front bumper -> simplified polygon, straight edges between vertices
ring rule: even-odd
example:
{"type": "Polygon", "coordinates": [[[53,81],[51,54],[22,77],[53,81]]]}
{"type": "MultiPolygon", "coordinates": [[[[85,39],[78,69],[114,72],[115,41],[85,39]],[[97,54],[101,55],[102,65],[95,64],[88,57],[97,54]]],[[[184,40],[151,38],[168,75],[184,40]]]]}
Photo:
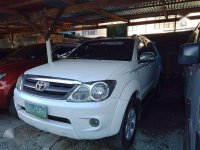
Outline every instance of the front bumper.
{"type": "MultiPolygon", "coordinates": [[[[127,102],[122,100],[122,101],[116,98],[111,98],[111,97],[106,100],[101,102],[81,103],[77,103],[67,102],[64,100],[57,100],[49,99],[38,97],[21,92],[15,89],[14,96],[15,104],[19,117],[27,123],[40,129],[46,131],[62,136],[64,136],[75,139],[98,139],[114,135],[119,131],[121,124],[122,117],[118,117],[114,114],[121,114],[116,112],[116,108],[117,109],[122,106],[125,106],[127,102]],[[48,115],[58,117],[65,118],[69,119],[70,123],[66,123],[53,120],[49,119],[44,119],[28,113],[24,109],[26,101],[36,104],[45,105],[48,109],[48,115]],[[89,122],[93,118],[98,119],[100,123],[98,127],[92,127],[89,122]]],[[[123,111],[121,111],[122,116],[123,116],[123,111]]]]}

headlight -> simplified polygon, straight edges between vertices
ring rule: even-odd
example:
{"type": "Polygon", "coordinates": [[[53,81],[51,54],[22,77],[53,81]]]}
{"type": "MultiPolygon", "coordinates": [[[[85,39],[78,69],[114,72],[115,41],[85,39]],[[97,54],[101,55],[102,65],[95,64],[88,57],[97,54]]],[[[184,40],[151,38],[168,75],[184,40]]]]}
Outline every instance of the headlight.
{"type": "Polygon", "coordinates": [[[98,82],[94,84],[91,90],[91,96],[93,100],[98,101],[102,100],[107,98],[109,94],[109,89],[108,84],[107,84],[103,82],[98,82]]]}
{"type": "Polygon", "coordinates": [[[16,89],[19,89],[17,90],[22,91],[22,81],[23,83],[22,74],[18,79],[16,85],[16,89]]]}
{"type": "Polygon", "coordinates": [[[4,78],[3,77],[7,74],[6,73],[0,72],[0,80],[4,78]]]}
{"type": "Polygon", "coordinates": [[[78,87],[77,87],[75,91],[73,92],[72,93],[67,100],[67,101],[82,102],[97,101],[95,102],[104,100],[110,96],[114,89],[116,84],[116,81],[111,80],[107,80],[105,81],[101,81],[86,83],[82,84],[78,87]]]}
{"type": "Polygon", "coordinates": [[[84,86],[80,86],[77,90],[78,91],[75,91],[72,95],[72,99],[75,101],[87,101],[88,100],[90,95],[90,91],[89,87],[82,85],[84,86]]]}

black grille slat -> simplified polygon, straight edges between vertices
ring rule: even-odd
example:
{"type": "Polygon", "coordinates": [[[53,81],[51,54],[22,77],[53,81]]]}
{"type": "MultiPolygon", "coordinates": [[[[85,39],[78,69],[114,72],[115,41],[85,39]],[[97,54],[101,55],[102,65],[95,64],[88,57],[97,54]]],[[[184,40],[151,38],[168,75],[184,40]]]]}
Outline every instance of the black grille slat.
{"type": "Polygon", "coordinates": [[[74,84],[59,83],[53,82],[49,82],[48,81],[49,85],[44,91],[38,91],[36,90],[36,86],[37,80],[35,80],[32,76],[31,79],[26,77],[24,77],[23,84],[23,92],[24,90],[27,94],[28,93],[39,96],[50,98],[62,99],[66,98],[66,97],[70,91],[71,92],[74,89],[76,85],[74,84]]]}

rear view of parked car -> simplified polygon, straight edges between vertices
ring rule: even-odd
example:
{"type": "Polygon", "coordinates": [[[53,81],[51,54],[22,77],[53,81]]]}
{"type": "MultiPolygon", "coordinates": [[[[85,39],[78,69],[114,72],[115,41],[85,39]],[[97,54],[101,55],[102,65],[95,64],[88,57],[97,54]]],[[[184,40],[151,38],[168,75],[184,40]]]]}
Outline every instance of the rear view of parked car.
{"type": "Polygon", "coordinates": [[[27,71],[23,75],[19,77],[14,94],[15,106],[19,117],[27,123],[40,129],[59,135],[75,139],[98,139],[112,136],[115,146],[120,149],[126,149],[130,148],[133,142],[136,131],[137,120],[141,117],[141,113],[143,110],[144,98],[153,90],[158,89],[160,75],[162,68],[160,60],[160,56],[154,44],[148,39],[144,37],[137,36],[130,38],[108,38],[89,41],[84,43],[72,51],[67,57],[67,59],[60,60],[49,64],[42,65],[27,71]]]}
{"type": "Polygon", "coordinates": [[[199,150],[200,148],[200,91],[199,93],[200,85],[200,25],[198,25],[191,35],[188,41],[190,43],[181,46],[179,53],[179,64],[183,65],[184,67],[184,81],[185,86],[184,93],[185,100],[186,112],[184,140],[184,149],[189,150],[199,150]]]}
{"type": "MultiPolygon", "coordinates": [[[[12,114],[16,114],[16,113],[13,100],[13,93],[18,77],[24,72],[29,69],[45,63],[47,62],[46,49],[46,45],[44,44],[35,44],[37,45],[32,45],[24,47],[12,53],[7,57],[1,60],[0,63],[0,109],[5,109],[9,108],[9,110],[12,114]]],[[[64,43],[59,43],[61,44],[57,44],[52,47],[52,54],[54,59],[57,60],[57,55],[61,55],[70,51],[80,44],[64,43]]]]}

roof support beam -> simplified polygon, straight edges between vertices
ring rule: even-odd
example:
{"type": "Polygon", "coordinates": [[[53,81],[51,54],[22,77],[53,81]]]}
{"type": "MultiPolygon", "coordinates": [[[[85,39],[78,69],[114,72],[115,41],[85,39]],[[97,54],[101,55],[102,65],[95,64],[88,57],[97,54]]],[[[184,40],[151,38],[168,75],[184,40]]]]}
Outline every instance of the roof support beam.
{"type": "Polygon", "coordinates": [[[15,8],[28,5],[37,3],[42,2],[44,1],[42,0],[27,0],[29,1],[19,3],[12,5],[11,5],[6,8],[15,8]]]}
{"type": "MultiPolygon", "coordinates": [[[[90,11],[100,15],[101,16],[103,16],[114,20],[119,21],[128,22],[128,20],[124,18],[114,14],[108,12],[101,9],[97,10],[92,10],[90,11]]],[[[77,3],[76,5],[76,0],[63,0],[63,1],[68,3],[69,4],[73,6],[78,5],[77,3]]]]}
{"type": "MultiPolygon", "coordinates": [[[[163,15],[162,10],[161,12],[149,13],[141,14],[137,15],[133,15],[125,17],[125,18],[129,20],[134,19],[144,18],[153,17],[161,16],[163,15]]],[[[192,13],[197,12],[199,12],[199,8],[186,8],[188,9],[180,10],[173,10],[168,12],[168,15],[176,15],[176,14],[180,15],[185,16],[184,14],[192,13]]],[[[99,23],[103,23],[110,22],[113,20],[109,19],[96,19],[98,20],[94,20],[83,23],[75,23],[74,21],[74,25],[93,25],[99,23]]],[[[86,15],[85,17],[87,17],[86,15]]]]}
{"type": "Polygon", "coordinates": [[[60,16],[63,14],[64,8],[61,8],[58,12],[55,19],[50,26],[47,31],[47,33],[45,37],[46,43],[47,53],[48,63],[51,63],[52,61],[52,54],[51,43],[50,36],[54,30],[56,25],[59,20],[60,16]]]}
{"type": "Polygon", "coordinates": [[[166,5],[165,0],[160,0],[162,3],[162,8],[165,18],[168,19],[168,15],[165,5],[165,3],[166,5]]]}
{"type": "MultiPolygon", "coordinates": [[[[107,7],[113,6],[112,7],[116,6],[120,6],[121,7],[130,5],[134,3],[136,3],[149,2],[146,0],[93,0],[95,1],[84,2],[86,3],[81,3],[67,7],[65,8],[64,13],[80,12],[87,11],[95,10],[100,9],[107,7]]],[[[182,1],[178,2],[174,2],[168,3],[166,4],[172,4],[185,3],[182,1]]],[[[162,6],[162,3],[157,3],[159,4],[155,4],[155,6],[162,6]]],[[[188,2],[197,1],[199,0],[186,0],[188,2]]],[[[140,7],[142,8],[146,8],[149,6],[143,6],[145,7],[140,7]]],[[[69,0],[64,0],[67,1],[69,0]]]]}
{"type": "Polygon", "coordinates": [[[64,8],[61,8],[58,12],[55,19],[48,29],[48,31],[45,37],[46,40],[48,40],[51,34],[55,28],[55,26],[59,20],[60,16],[63,14],[64,8]]]}
{"type": "Polygon", "coordinates": [[[11,14],[15,14],[18,13],[14,10],[8,8],[0,7],[0,13],[11,14]]]}
{"type": "Polygon", "coordinates": [[[106,12],[107,11],[101,10],[95,10],[92,12],[96,12],[95,13],[108,18],[112,19],[116,21],[119,21],[128,22],[129,20],[114,14],[106,12]]]}
{"type": "MultiPolygon", "coordinates": [[[[123,17],[123,18],[128,20],[133,19],[134,19],[149,17],[159,16],[163,15],[163,10],[160,10],[160,12],[154,12],[142,14],[127,16],[128,17],[123,17]]],[[[174,12],[178,13],[179,14],[185,14],[195,12],[199,12],[199,8],[197,7],[195,8],[187,8],[180,10],[182,9],[172,10],[171,10],[167,12],[167,9],[166,12],[168,16],[172,14],[174,14],[174,12]]],[[[107,18],[103,20],[105,20],[106,21],[102,21],[102,19],[92,20],[94,21],[89,21],[89,22],[93,22],[98,23],[96,22],[100,23],[113,21],[107,18]]],[[[171,1],[171,2],[166,3],[166,5],[184,4],[184,2],[182,1],[175,2],[171,1]]],[[[83,16],[78,16],[75,18],[80,19],[78,18],[83,19],[89,17],[89,15],[81,15],[83,16]]],[[[158,7],[162,7],[163,4],[162,3],[158,3],[158,5],[156,2],[155,6],[158,7]]],[[[144,5],[146,6],[143,6],[139,8],[136,9],[148,8],[148,5],[144,5]]],[[[188,1],[190,0],[185,0],[185,2],[195,2],[198,0],[194,0],[188,1]]],[[[79,24],[80,26],[81,23],[85,24],[89,23],[87,22],[80,22],[80,25],[78,22],[74,24],[79,24]]],[[[149,2],[146,0],[141,0],[140,2],[139,0],[140,4],[142,2],[146,2],[144,1],[149,2]]],[[[70,20],[74,18],[72,17],[67,18],[70,20]]],[[[72,0],[62,0],[65,1],[74,1],[72,0]]],[[[137,0],[134,1],[137,2],[139,1],[137,0]]],[[[126,3],[127,0],[125,0],[126,3]]],[[[115,0],[117,1],[119,0],[115,0]]],[[[103,0],[102,1],[103,3],[103,0]]]]}
{"type": "MultiPolygon", "coordinates": [[[[178,21],[182,19],[183,18],[170,18],[168,19],[155,20],[145,21],[137,22],[127,23],[128,26],[142,25],[147,24],[159,23],[172,22],[178,21]]],[[[97,26],[87,27],[73,28],[67,30],[69,31],[76,31],[85,30],[100,29],[106,28],[110,25],[101,25],[103,26],[97,26]]],[[[194,16],[190,17],[187,17],[192,20],[193,19],[200,19],[200,16],[194,16]]]]}
{"type": "Polygon", "coordinates": [[[44,32],[41,28],[37,26],[35,22],[33,23],[28,15],[24,14],[21,14],[27,22],[28,24],[35,32],[39,33],[44,37],[45,37],[45,33],[44,32]]]}
{"type": "Polygon", "coordinates": [[[126,6],[131,4],[135,2],[141,2],[138,0],[94,0],[96,1],[92,1],[78,4],[70,6],[65,8],[64,13],[79,12],[88,11],[100,9],[111,6],[126,6]]]}

